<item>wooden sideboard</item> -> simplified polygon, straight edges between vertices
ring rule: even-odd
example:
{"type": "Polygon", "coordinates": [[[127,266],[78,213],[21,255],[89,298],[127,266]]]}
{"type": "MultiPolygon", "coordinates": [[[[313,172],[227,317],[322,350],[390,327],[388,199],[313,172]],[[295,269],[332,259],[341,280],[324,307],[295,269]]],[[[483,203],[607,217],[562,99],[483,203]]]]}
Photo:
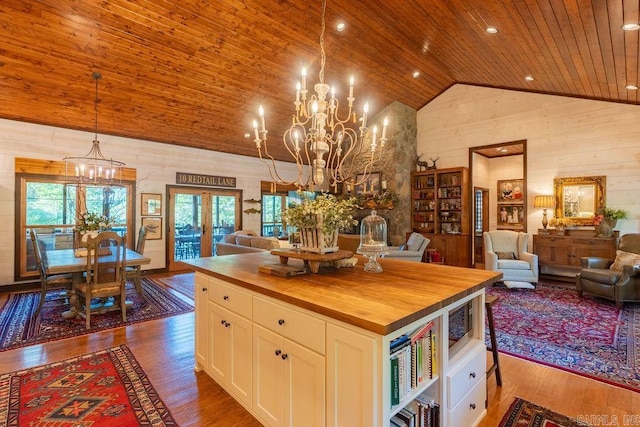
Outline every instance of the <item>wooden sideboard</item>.
{"type": "Polygon", "coordinates": [[[549,234],[534,234],[533,239],[534,253],[538,255],[539,261],[540,274],[554,276],[572,281],[580,270],[582,257],[600,257],[614,260],[616,253],[616,238],[595,237],[592,230],[580,230],[573,232],[569,231],[567,235],[549,234]]]}

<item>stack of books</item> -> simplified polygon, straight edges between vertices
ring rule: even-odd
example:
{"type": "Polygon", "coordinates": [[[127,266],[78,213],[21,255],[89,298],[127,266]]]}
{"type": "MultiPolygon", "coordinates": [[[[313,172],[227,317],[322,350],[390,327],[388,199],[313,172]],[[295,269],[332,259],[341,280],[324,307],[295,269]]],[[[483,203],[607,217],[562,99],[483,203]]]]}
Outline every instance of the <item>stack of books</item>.
{"type": "Polygon", "coordinates": [[[437,372],[436,359],[436,335],[433,329],[433,322],[430,322],[408,334],[402,335],[390,342],[391,399],[391,405],[397,405],[415,389],[433,377],[433,373],[437,372]]]}
{"type": "Polygon", "coordinates": [[[418,396],[418,397],[401,410],[391,418],[390,423],[391,427],[440,427],[439,414],[439,406],[434,400],[418,396]]]}

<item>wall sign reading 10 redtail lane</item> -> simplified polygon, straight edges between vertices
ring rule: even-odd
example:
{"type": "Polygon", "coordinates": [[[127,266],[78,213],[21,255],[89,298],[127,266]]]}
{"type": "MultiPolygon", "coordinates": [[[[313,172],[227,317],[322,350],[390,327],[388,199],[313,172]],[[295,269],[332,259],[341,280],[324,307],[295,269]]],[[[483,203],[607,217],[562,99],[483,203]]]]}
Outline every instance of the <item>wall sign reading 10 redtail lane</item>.
{"type": "Polygon", "coordinates": [[[236,177],[228,177],[214,176],[199,174],[176,172],[176,183],[186,185],[196,185],[214,187],[236,188],[236,177]]]}

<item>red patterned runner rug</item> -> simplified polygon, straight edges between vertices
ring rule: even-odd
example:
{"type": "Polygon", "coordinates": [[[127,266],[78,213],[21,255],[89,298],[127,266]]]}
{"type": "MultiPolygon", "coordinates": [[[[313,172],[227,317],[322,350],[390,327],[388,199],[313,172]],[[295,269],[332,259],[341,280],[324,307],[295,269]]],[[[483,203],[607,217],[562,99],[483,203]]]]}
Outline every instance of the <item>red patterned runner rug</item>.
{"type": "Polygon", "coordinates": [[[640,304],[625,303],[622,310],[616,308],[614,302],[590,296],[578,297],[575,286],[565,283],[556,283],[547,281],[538,284],[535,290],[507,289],[502,286],[494,286],[488,290],[488,294],[500,297],[499,301],[493,307],[494,319],[499,351],[508,354],[564,370],[631,390],[640,393],[640,304]]]}
{"type": "Polygon", "coordinates": [[[126,345],[108,349],[33,368],[0,375],[0,425],[10,427],[31,425],[65,427],[92,426],[176,426],[177,424],[151,384],[146,375],[126,345]]]}
{"type": "Polygon", "coordinates": [[[70,308],[64,299],[53,299],[60,296],[53,291],[49,292],[41,313],[38,317],[34,316],[40,297],[40,292],[15,293],[10,295],[7,301],[0,311],[0,352],[13,349],[60,339],[63,339],[127,325],[181,314],[193,311],[193,306],[174,294],[163,285],[150,278],[142,278],[143,288],[146,298],[141,297],[136,291],[132,283],[127,283],[126,297],[133,305],[127,309],[127,322],[123,324],[120,310],[91,316],[91,329],[87,331],[84,319],[64,319],[61,313],[70,308]]]}
{"type": "Polygon", "coordinates": [[[507,412],[501,421],[498,427],[575,427],[588,425],[577,421],[522,399],[516,398],[507,412]]]}

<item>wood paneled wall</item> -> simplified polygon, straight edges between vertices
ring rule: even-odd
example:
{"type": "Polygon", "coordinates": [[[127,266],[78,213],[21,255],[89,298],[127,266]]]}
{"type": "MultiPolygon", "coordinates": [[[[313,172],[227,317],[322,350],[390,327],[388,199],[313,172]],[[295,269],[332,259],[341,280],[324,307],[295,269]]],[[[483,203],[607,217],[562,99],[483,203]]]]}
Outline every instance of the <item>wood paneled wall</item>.
{"type": "Polygon", "coordinates": [[[456,85],[418,112],[418,134],[417,151],[426,153],[427,157],[440,157],[438,167],[468,166],[468,148],[523,139],[527,140],[528,155],[527,159],[528,233],[535,233],[541,224],[542,210],[533,208],[534,196],[538,194],[553,194],[553,178],[598,175],[607,175],[607,205],[628,210],[631,218],[617,222],[621,233],[640,232],[640,200],[637,195],[640,187],[640,107],[607,102],[460,85],[456,85]]]}

